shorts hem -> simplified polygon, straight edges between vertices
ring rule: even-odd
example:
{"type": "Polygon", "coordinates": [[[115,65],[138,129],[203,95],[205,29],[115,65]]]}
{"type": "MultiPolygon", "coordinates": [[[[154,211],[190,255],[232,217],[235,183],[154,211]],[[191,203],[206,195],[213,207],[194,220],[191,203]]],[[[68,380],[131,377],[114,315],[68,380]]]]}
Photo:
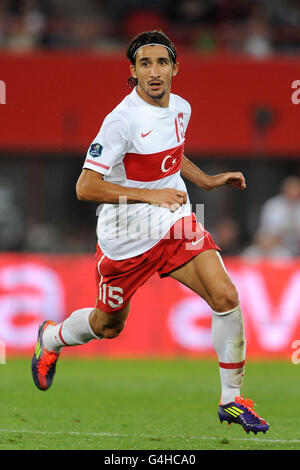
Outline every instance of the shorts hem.
{"type": "Polygon", "coordinates": [[[122,310],[126,307],[127,307],[131,300],[132,295],[130,298],[130,299],[119,308],[117,309],[111,309],[107,310],[107,308],[105,309],[101,307],[96,304],[96,306],[95,308],[100,310],[104,312],[105,313],[114,315],[115,314],[116,314],[122,310]]]}
{"type": "Polygon", "coordinates": [[[196,252],[191,256],[185,261],[181,263],[177,266],[171,269],[170,271],[166,272],[161,272],[163,273],[158,272],[160,278],[164,278],[170,276],[171,273],[176,270],[182,267],[197,256],[197,255],[201,253],[209,250],[222,251],[221,248],[220,248],[216,246],[212,246],[203,250],[196,252]]]}

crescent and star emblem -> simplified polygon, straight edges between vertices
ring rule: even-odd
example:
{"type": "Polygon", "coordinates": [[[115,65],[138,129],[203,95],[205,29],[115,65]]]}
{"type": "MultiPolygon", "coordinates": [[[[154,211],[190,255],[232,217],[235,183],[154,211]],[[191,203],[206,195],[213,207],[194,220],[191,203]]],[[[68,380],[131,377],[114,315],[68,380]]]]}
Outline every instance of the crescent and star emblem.
{"type": "Polygon", "coordinates": [[[167,172],[171,167],[173,165],[176,163],[176,158],[173,157],[169,155],[167,155],[163,160],[161,166],[162,173],[163,172],[167,172]],[[168,166],[168,168],[166,168],[166,164],[169,159],[172,159],[171,166],[168,166]]]}

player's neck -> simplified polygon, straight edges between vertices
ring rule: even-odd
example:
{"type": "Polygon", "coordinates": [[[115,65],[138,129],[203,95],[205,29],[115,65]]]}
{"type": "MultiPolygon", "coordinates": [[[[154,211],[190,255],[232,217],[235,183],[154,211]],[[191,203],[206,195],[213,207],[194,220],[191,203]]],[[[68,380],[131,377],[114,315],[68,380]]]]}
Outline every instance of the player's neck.
{"type": "Polygon", "coordinates": [[[166,108],[169,106],[170,94],[170,90],[167,90],[162,97],[158,97],[156,98],[149,95],[141,88],[137,86],[136,90],[139,97],[149,104],[158,107],[166,108]]]}

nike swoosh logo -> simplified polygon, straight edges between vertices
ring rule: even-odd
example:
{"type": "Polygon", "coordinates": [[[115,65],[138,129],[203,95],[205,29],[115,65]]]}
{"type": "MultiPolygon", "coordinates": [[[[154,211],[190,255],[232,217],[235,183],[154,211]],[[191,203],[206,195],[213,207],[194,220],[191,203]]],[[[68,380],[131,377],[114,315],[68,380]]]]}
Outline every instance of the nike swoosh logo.
{"type": "Polygon", "coordinates": [[[153,130],[153,129],[148,132],[146,133],[141,133],[141,137],[143,138],[149,135],[153,130]]]}
{"type": "Polygon", "coordinates": [[[194,241],[190,242],[193,244],[191,245],[196,245],[197,244],[207,236],[205,234],[204,236],[196,241],[194,241]]]}

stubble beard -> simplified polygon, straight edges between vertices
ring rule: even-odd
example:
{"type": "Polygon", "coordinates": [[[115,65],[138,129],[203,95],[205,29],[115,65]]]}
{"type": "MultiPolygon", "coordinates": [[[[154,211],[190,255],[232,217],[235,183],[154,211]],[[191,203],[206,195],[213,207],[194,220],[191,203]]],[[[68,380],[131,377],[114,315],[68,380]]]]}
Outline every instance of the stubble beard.
{"type": "Polygon", "coordinates": [[[167,90],[165,89],[158,95],[142,87],[141,87],[147,96],[155,100],[159,100],[165,96],[167,90]]]}
{"type": "Polygon", "coordinates": [[[168,90],[170,90],[171,81],[171,79],[169,83],[159,95],[155,95],[151,93],[152,92],[146,89],[142,86],[139,83],[139,85],[146,95],[150,98],[159,103],[160,100],[164,97],[168,90]]]}

